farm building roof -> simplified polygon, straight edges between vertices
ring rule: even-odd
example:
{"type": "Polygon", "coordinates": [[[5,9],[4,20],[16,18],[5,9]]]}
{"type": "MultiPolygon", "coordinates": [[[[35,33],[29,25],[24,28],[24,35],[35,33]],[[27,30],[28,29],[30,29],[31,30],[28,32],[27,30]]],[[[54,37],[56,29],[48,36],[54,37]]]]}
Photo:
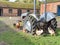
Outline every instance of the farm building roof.
{"type": "MultiPolygon", "coordinates": [[[[33,7],[34,4],[30,3],[31,4],[27,3],[29,4],[25,3],[24,3],[12,2],[0,2],[0,7],[6,7],[17,8],[23,8],[28,9],[26,8],[31,9],[33,9],[34,5],[33,7]]],[[[36,9],[39,9],[39,5],[36,5],[36,9]]]]}
{"type": "Polygon", "coordinates": [[[60,0],[47,0],[48,4],[50,2],[60,2],[60,0]]]}
{"type": "MultiPolygon", "coordinates": [[[[60,2],[60,0],[46,0],[48,4],[49,3],[60,2]]],[[[42,1],[42,3],[43,3],[43,2],[42,1]]]]}

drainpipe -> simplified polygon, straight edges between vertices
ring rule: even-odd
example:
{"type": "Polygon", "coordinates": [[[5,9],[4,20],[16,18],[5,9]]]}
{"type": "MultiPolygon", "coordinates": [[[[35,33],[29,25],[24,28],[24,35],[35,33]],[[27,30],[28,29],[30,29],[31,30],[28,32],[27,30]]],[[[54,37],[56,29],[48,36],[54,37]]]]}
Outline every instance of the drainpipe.
{"type": "Polygon", "coordinates": [[[46,9],[47,5],[47,0],[44,1],[44,6],[45,18],[45,23],[47,19],[47,15],[46,11],[47,13],[46,9]]]}
{"type": "Polygon", "coordinates": [[[34,13],[36,16],[36,0],[34,0],[34,13]]]}

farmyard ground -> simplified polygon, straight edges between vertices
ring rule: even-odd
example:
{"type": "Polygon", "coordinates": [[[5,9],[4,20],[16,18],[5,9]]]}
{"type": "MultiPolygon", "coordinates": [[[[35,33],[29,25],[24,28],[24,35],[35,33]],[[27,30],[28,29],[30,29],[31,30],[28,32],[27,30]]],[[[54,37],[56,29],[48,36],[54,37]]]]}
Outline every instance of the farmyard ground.
{"type": "MultiPolygon", "coordinates": [[[[60,29],[58,29],[56,30],[57,34],[57,36],[49,36],[51,35],[43,36],[33,36],[30,34],[24,33],[20,31],[15,31],[15,30],[12,25],[13,21],[14,23],[16,19],[17,20],[21,18],[17,18],[13,19],[14,18],[10,19],[8,18],[10,17],[0,17],[0,45],[60,45],[60,29]]],[[[57,21],[60,21],[60,18],[58,16],[57,21]]]]}

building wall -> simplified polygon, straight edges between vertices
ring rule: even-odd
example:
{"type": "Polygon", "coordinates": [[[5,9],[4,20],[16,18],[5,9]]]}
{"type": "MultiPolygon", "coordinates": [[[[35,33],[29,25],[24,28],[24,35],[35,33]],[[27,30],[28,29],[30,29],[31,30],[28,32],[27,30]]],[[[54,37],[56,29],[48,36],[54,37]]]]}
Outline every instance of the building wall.
{"type": "Polygon", "coordinates": [[[30,10],[30,11],[32,14],[34,10],[30,10]]]}
{"type": "MultiPolygon", "coordinates": [[[[18,9],[11,8],[12,9],[12,13],[9,13],[9,10],[10,8],[3,8],[3,16],[18,16],[18,9]]],[[[33,13],[35,11],[32,9],[19,9],[22,10],[22,13],[20,14],[24,13],[28,12],[26,11],[29,10],[29,12],[33,13]]]]}
{"type": "Polygon", "coordinates": [[[18,10],[17,9],[13,9],[12,13],[14,14],[11,15],[16,16],[17,16],[18,10]]]}
{"type": "Polygon", "coordinates": [[[21,9],[22,11],[22,13],[24,13],[28,11],[25,9],[21,9]]]}
{"type": "Polygon", "coordinates": [[[9,15],[8,14],[8,8],[3,8],[3,16],[9,15]]]}
{"type": "MultiPolygon", "coordinates": [[[[60,5],[60,2],[55,2],[53,3],[48,3],[46,8],[47,12],[50,12],[57,13],[57,6],[60,5]]],[[[41,15],[44,11],[44,4],[41,4],[40,13],[41,15]]]]}
{"type": "Polygon", "coordinates": [[[9,8],[3,8],[3,16],[17,16],[17,9],[12,9],[12,13],[9,13],[9,8]]]}
{"type": "Polygon", "coordinates": [[[26,11],[29,10],[29,12],[33,13],[33,9],[22,9],[22,13],[28,12],[26,11]]]}

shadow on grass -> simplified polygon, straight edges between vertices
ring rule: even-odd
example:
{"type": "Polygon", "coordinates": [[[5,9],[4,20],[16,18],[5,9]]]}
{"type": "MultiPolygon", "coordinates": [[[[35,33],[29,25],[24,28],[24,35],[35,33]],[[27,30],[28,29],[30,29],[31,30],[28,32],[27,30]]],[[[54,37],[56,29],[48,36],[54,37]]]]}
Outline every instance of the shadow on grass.
{"type": "MultiPolygon", "coordinates": [[[[23,36],[25,35],[21,34],[21,35],[17,32],[13,30],[15,29],[13,29],[9,26],[4,23],[5,22],[0,21],[0,42],[3,41],[10,45],[34,45],[33,41],[32,43],[31,40],[23,36]]],[[[7,21],[7,23],[8,23],[8,22],[7,21]]]]}

